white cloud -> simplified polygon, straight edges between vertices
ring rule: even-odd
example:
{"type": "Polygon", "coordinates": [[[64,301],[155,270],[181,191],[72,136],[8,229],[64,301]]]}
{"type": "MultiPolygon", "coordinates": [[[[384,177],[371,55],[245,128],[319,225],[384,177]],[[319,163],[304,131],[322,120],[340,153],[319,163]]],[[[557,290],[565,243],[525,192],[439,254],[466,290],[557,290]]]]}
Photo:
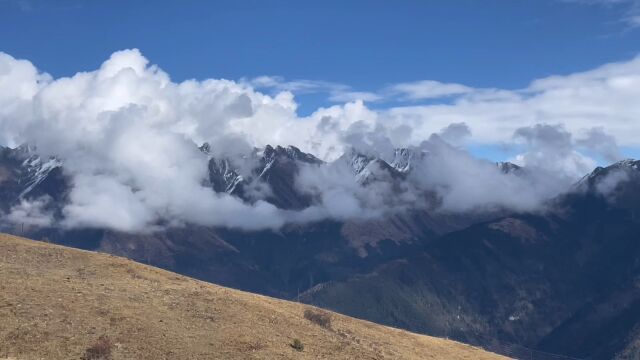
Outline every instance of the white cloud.
{"type": "Polygon", "coordinates": [[[622,9],[624,13],[620,20],[623,23],[630,28],[635,28],[640,26],[640,0],[562,0],[563,2],[591,5],[610,7],[617,7],[622,9]]]}
{"type": "Polygon", "coordinates": [[[447,142],[454,145],[461,143],[464,140],[472,135],[470,130],[466,123],[451,123],[446,127],[442,129],[439,133],[440,137],[447,142]]]}
{"type": "Polygon", "coordinates": [[[471,209],[487,205],[528,209],[559,189],[543,182],[533,184],[505,179],[489,163],[478,160],[459,149],[437,144],[437,138],[453,143],[510,144],[516,132],[524,149],[517,161],[558,174],[560,178],[574,178],[594,163],[579,151],[584,147],[612,159],[617,156],[616,144],[639,147],[640,120],[640,58],[602,66],[591,71],[536,80],[524,90],[475,89],[458,84],[420,82],[395,86],[403,96],[418,99],[453,96],[455,100],[446,104],[402,106],[384,110],[371,110],[361,100],[319,109],[307,117],[298,117],[293,92],[327,91],[336,99],[364,99],[371,93],[356,93],[349,87],[330,83],[301,81],[290,82],[268,77],[239,82],[212,79],[171,82],[169,75],[147,61],[138,50],[127,50],[114,53],[98,70],[57,79],[38,71],[31,63],[0,53],[0,144],[15,145],[25,142],[35,145],[44,156],[59,156],[74,181],[69,203],[63,210],[66,226],[103,226],[128,231],[154,228],[158,224],[191,222],[205,225],[241,227],[247,229],[276,228],[287,222],[326,217],[343,218],[360,213],[379,213],[381,208],[401,207],[416,199],[416,190],[425,186],[437,188],[448,209],[471,209]],[[256,147],[272,144],[293,145],[326,160],[336,159],[349,147],[385,157],[397,147],[413,146],[439,155],[430,158],[430,168],[443,169],[401,191],[402,200],[388,197],[398,195],[378,183],[379,189],[365,191],[351,180],[335,179],[332,173],[301,177],[302,186],[317,193],[321,203],[301,213],[284,212],[265,202],[246,203],[227,195],[214,194],[204,185],[208,158],[196,148],[205,141],[211,143],[213,154],[238,157],[256,147]],[[272,96],[257,92],[255,87],[277,90],[272,96]],[[490,192],[490,188],[511,189],[502,193],[490,192]],[[520,193],[518,205],[508,199],[520,193]],[[521,191],[530,186],[534,191],[521,191]]]}
{"type": "Polygon", "coordinates": [[[374,102],[380,101],[384,98],[380,95],[372,92],[352,91],[333,92],[329,97],[329,100],[335,102],[353,102],[357,101],[374,102]]]}
{"type": "Polygon", "coordinates": [[[115,53],[96,71],[54,80],[45,75],[39,75],[32,65],[3,55],[3,74],[0,78],[0,103],[17,101],[18,105],[0,112],[0,126],[4,129],[5,143],[28,143],[36,145],[42,154],[60,156],[73,180],[69,203],[63,210],[66,226],[102,226],[127,231],[153,228],[160,218],[179,224],[186,221],[209,225],[240,226],[244,228],[279,227],[283,220],[279,210],[267,203],[246,204],[228,195],[216,195],[203,185],[208,158],[197,149],[196,144],[205,140],[214,140],[233,132],[234,123],[248,117],[272,116],[286,119],[294,116],[291,98],[286,96],[271,98],[246,89],[232,82],[220,80],[190,81],[179,84],[171,83],[167,75],[156,67],[147,65],[147,60],[135,49],[115,53]],[[254,106],[262,109],[254,111],[254,106]]]}
{"type": "Polygon", "coordinates": [[[471,93],[475,89],[460,84],[452,83],[445,83],[429,80],[424,80],[422,81],[396,84],[388,88],[388,91],[392,94],[399,95],[401,99],[414,100],[435,99],[455,95],[459,95],[471,93]]]}
{"type": "Polygon", "coordinates": [[[571,133],[579,133],[595,127],[601,127],[621,145],[635,147],[640,146],[640,142],[635,134],[640,133],[640,104],[636,100],[640,94],[640,56],[629,61],[608,64],[589,71],[563,76],[554,76],[533,81],[529,87],[519,90],[495,90],[488,92],[472,93],[461,97],[451,104],[400,106],[381,113],[380,117],[385,118],[387,123],[401,123],[411,125],[413,137],[410,141],[417,142],[451,123],[462,122],[467,124],[474,136],[473,142],[492,144],[510,142],[511,135],[519,128],[540,123],[561,124],[571,133]]]}
{"type": "Polygon", "coordinates": [[[527,151],[517,156],[514,162],[519,165],[526,167],[544,171],[546,177],[555,174],[554,180],[559,181],[564,176],[566,185],[593,169],[595,165],[594,161],[574,150],[574,143],[572,139],[572,135],[561,126],[557,125],[537,124],[538,125],[527,127],[523,127],[516,130],[514,137],[518,140],[522,140],[526,145],[527,151]]]}
{"type": "Polygon", "coordinates": [[[50,203],[51,199],[47,197],[42,197],[32,201],[28,201],[23,199],[16,205],[11,208],[8,214],[6,214],[2,219],[12,224],[19,226],[28,226],[45,227],[51,225],[53,222],[53,213],[45,207],[50,203]]]}
{"type": "Polygon", "coordinates": [[[588,130],[584,133],[582,138],[579,138],[576,142],[577,145],[589,150],[608,162],[614,162],[622,159],[622,154],[621,154],[615,138],[606,133],[602,127],[597,127],[588,130]]]}
{"type": "Polygon", "coordinates": [[[566,189],[567,184],[563,182],[563,174],[547,173],[542,173],[539,168],[532,166],[526,177],[511,173],[505,174],[493,163],[475,158],[467,152],[449,145],[435,135],[422,144],[421,148],[429,152],[430,156],[425,157],[424,164],[411,174],[411,180],[420,189],[434,189],[442,199],[441,210],[453,212],[494,209],[513,209],[521,211],[528,211],[540,209],[544,201],[566,189]]]}
{"type": "Polygon", "coordinates": [[[285,91],[297,94],[313,94],[315,93],[328,94],[328,100],[332,102],[341,102],[362,101],[373,102],[382,100],[382,96],[372,92],[356,91],[347,85],[331,82],[312,80],[296,80],[288,81],[279,76],[262,76],[249,80],[243,79],[242,82],[246,83],[250,86],[257,89],[274,89],[278,91],[285,91]]]}

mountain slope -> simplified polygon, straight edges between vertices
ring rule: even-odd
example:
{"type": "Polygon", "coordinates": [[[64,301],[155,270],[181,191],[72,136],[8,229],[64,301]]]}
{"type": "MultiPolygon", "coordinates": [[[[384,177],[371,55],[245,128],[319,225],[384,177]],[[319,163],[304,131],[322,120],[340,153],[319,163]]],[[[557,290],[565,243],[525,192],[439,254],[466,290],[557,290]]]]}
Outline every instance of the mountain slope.
{"type": "Polygon", "coordinates": [[[111,344],[113,359],[153,359],[238,358],[272,359],[276,358],[443,359],[498,359],[502,357],[460,343],[414,334],[331,313],[331,325],[324,327],[310,321],[303,315],[306,310],[318,312],[309,306],[242,292],[206,283],[109,255],[88,252],[28,240],[7,235],[0,235],[0,354],[0,358],[31,359],[39,358],[56,359],[78,358],[92,354],[86,351],[103,338],[102,344],[111,344]],[[290,345],[296,339],[301,340],[305,350],[297,351],[290,345]]]}
{"type": "MultiPolygon", "coordinates": [[[[497,214],[437,214],[423,208],[412,209],[373,219],[329,220],[312,223],[288,225],[278,230],[248,231],[191,225],[149,233],[125,233],[107,229],[68,228],[60,225],[73,183],[65,173],[64,165],[54,161],[55,168],[42,166],[52,160],[42,161],[31,147],[24,146],[14,149],[2,148],[0,152],[0,210],[7,214],[24,202],[41,200],[46,206],[43,210],[52,214],[53,223],[42,227],[4,221],[0,212],[0,231],[49,241],[63,245],[115,254],[203,280],[248,291],[289,299],[319,283],[343,280],[355,274],[368,272],[378,264],[414,253],[427,243],[448,232],[461,229],[478,221],[493,219],[497,214]]],[[[249,202],[255,201],[256,194],[262,194],[263,199],[282,209],[293,210],[304,208],[318,200],[296,186],[296,178],[302,168],[329,165],[294,147],[270,146],[256,150],[245,158],[215,158],[210,147],[203,145],[200,150],[209,157],[209,178],[203,182],[217,192],[225,192],[249,202]]],[[[425,154],[399,149],[389,161],[352,152],[340,159],[354,172],[346,171],[344,175],[354,182],[401,181],[425,154]]]]}
{"type": "Polygon", "coordinates": [[[638,200],[640,192],[640,162],[624,161],[605,168],[599,168],[576,185],[575,191],[561,196],[554,200],[548,213],[518,214],[470,226],[466,229],[448,234],[430,244],[421,252],[406,258],[387,262],[368,274],[355,276],[348,281],[319,285],[301,296],[304,301],[354,316],[433,335],[451,337],[461,341],[488,345],[495,341],[518,344],[545,351],[579,358],[600,359],[637,359],[640,328],[640,247],[637,236],[640,231],[638,200]]]}

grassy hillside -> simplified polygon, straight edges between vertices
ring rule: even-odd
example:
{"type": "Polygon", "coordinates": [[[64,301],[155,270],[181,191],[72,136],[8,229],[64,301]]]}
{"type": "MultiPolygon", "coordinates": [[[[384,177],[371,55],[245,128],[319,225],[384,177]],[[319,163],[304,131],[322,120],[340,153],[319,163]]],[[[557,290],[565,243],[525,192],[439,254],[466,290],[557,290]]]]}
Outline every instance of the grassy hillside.
{"type": "Polygon", "coordinates": [[[0,234],[0,359],[260,359],[320,359],[498,359],[502,357],[456,342],[419,335],[324,311],[308,306],[238,291],[195,280],[117,257],[62,247],[0,234]],[[295,349],[293,345],[297,338],[304,349],[295,349]]]}

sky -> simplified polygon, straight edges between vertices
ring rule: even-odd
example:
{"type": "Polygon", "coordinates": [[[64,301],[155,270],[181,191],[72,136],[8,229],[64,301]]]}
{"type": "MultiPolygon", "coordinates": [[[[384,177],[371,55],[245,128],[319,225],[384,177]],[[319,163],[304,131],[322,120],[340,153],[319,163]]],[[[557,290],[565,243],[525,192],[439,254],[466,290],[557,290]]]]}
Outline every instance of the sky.
{"type": "MultiPolygon", "coordinates": [[[[209,78],[239,79],[244,77],[281,76],[288,80],[305,79],[345,84],[359,91],[372,91],[391,84],[425,79],[462,84],[472,87],[518,89],[538,78],[587,70],[609,62],[627,60],[637,55],[640,35],[628,18],[633,15],[634,0],[565,1],[550,0],[360,1],[295,1],[273,0],[166,1],[26,0],[0,0],[0,49],[15,57],[27,59],[56,77],[74,75],[77,71],[94,69],[116,50],[138,48],[153,62],[169,73],[174,81],[209,78]]],[[[320,98],[311,98],[307,110],[317,107],[320,98]]]]}
{"type": "MultiPolygon", "coordinates": [[[[630,60],[640,53],[640,0],[490,0],[420,1],[297,1],[285,0],[153,1],[43,0],[0,0],[0,51],[30,61],[38,68],[57,78],[95,69],[115,51],[136,48],[178,82],[190,79],[264,80],[254,84],[260,90],[272,94],[286,89],[296,95],[298,115],[308,115],[320,107],[357,99],[365,100],[370,108],[385,109],[408,104],[396,97],[379,95],[395,85],[426,80],[464,85],[469,87],[513,90],[524,89],[535,79],[586,71],[611,62],[630,60]]],[[[492,158],[505,157],[504,147],[484,145],[469,148],[492,158]]],[[[452,97],[444,96],[439,98],[413,99],[409,105],[447,103],[452,97]]],[[[636,148],[622,148],[630,156],[638,156],[636,148]]]]}
{"type": "MultiPolygon", "coordinates": [[[[447,211],[466,211],[494,206],[530,211],[569,187],[594,168],[640,154],[640,0],[326,1],[158,1],[0,0],[0,146],[33,145],[42,157],[56,156],[74,182],[64,212],[63,226],[92,226],[139,232],[165,221],[254,229],[277,228],[283,224],[382,212],[416,203],[427,190],[438,192],[447,211]],[[304,173],[296,181],[301,191],[312,192],[320,201],[310,208],[295,213],[276,208],[265,200],[268,191],[255,188],[257,201],[246,201],[224,194],[214,194],[204,184],[209,156],[228,159],[240,167],[254,149],[268,145],[293,145],[332,164],[351,151],[391,161],[396,147],[432,155],[422,160],[426,173],[416,170],[400,196],[383,185],[374,191],[344,175],[350,172],[337,165],[304,173]],[[501,173],[493,161],[511,161],[530,170],[526,180],[501,173]],[[202,154],[196,147],[206,142],[212,147],[211,155],[202,154]]],[[[44,212],[50,199],[37,199],[10,212],[20,219],[33,212],[40,225],[54,220],[44,212]]]]}

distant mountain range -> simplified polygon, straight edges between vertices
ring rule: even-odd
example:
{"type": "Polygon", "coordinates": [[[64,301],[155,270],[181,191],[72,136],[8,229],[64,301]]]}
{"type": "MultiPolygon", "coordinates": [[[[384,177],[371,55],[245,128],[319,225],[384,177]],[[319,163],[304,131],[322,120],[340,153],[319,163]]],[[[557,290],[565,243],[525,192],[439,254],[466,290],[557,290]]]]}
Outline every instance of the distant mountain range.
{"type": "MultiPolygon", "coordinates": [[[[116,254],[226,286],[310,303],[350,315],[415,331],[482,345],[508,343],[579,358],[610,359],[635,359],[640,357],[640,178],[640,161],[626,160],[604,168],[597,168],[565,192],[549,201],[545,211],[522,213],[499,208],[455,213],[434,211],[430,207],[417,206],[376,218],[291,223],[278,230],[247,231],[199,226],[184,226],[143,234],[131,234],[105,229],[69,229],[58,226],[26,226],[5,223],[2,230],[72,246],[116,254]]],[[[355,181],[364,186],[377,182],[401,183],[428,153],[399,148],[387,159],[351,151],[329,164],[294,147],[269,146],[255,151],[242,160],[213,156],[207,144],[200,149],[210,155],[207,187],[253,202],[257,194],[280,209],[303,210],[315,202],[313,195],[298,188],[295,180],[302,166],[348,166],[355,181]]],[[[6,213],[22,201],[49,197],[48,208],[59,221],[73,181],[65,174],[63,161],[39,158],[28,146],[0,149],[0,208],[6,213]]],[[[509,163],[498,163],[500,172],[525,177],[528,169],[509,163]]]]}

